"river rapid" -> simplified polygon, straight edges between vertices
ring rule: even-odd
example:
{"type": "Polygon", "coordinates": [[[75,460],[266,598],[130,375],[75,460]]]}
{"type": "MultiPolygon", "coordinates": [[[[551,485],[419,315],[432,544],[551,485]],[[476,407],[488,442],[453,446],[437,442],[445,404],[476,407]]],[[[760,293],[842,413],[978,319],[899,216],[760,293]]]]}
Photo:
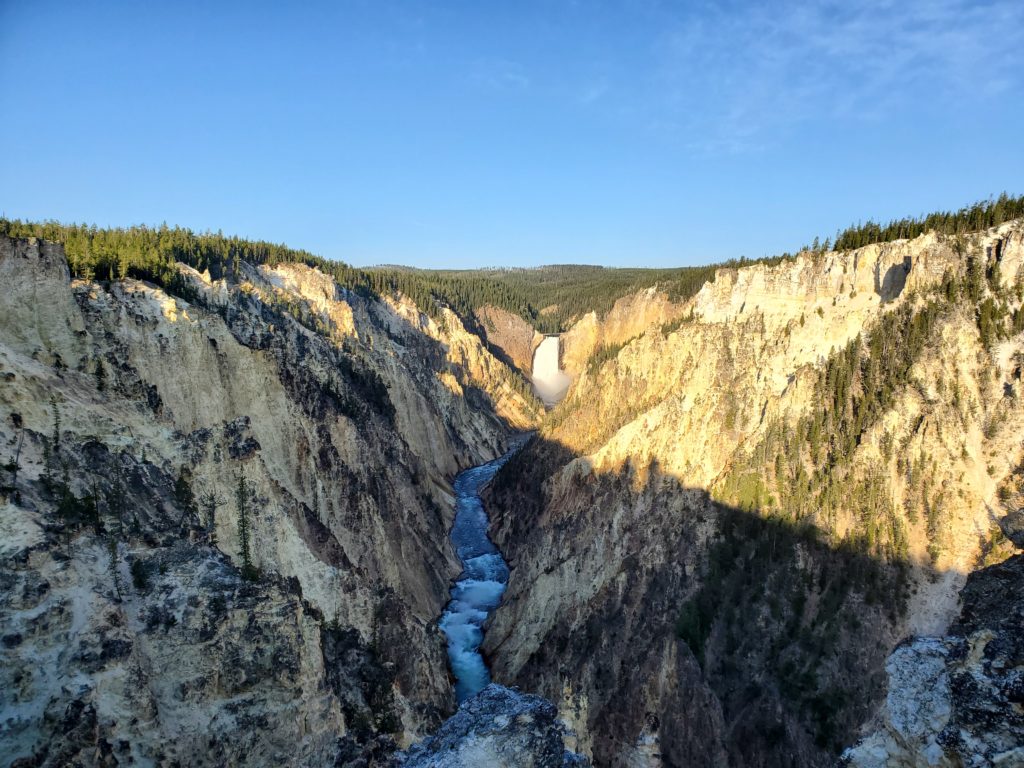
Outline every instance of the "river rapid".
{"type": "Polygon", "coordinates": [[[519,440],[507,453],[498,459],[463,471],[455,478],[456,514],[450,537],[464,569],[451,589],[449,601],[439,623],[448,639],[448,652],[451,669],[456,680],[456,695],[460,703],[490,684],[490,674],[479,650],[483,637],[483,625],[499,604],[507,585],[509,570],[504,558],[488,536],[488,518],[479,495],[481,489],[524,443],[519,440]]]}

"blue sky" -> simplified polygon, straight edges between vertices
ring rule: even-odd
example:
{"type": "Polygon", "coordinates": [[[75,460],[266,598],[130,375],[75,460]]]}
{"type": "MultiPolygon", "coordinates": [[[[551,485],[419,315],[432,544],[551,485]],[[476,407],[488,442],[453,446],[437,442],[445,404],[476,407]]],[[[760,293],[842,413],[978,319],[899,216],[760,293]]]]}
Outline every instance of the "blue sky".
{"type": "Polygon", "coordinates": [[[886,218],[955,207],[1002,192],[1024,192],[1024,2],[937,0],[771,3],[568,2],[520,2],[150,3],[109,3],[0,0],[0,208],[7,216],[120,225],[165,222],[287,243],[356,264],[393,263],[446,267],[577,262],[653,266],[702,263],[790,250],[859,219],[886,218]]]}

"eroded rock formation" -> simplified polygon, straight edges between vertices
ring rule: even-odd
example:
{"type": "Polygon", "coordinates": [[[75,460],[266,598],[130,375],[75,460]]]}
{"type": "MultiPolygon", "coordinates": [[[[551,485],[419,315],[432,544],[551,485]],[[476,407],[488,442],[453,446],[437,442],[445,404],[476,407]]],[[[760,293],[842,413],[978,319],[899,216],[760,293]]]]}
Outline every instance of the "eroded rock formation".
{"type": "Polygon", "coordinates": [[[972,768],[1024,765],[1024,555],[1017,555],[1003,562],[971,573],[962,594],[963,610],[947,636],[914,638],[897,648],[887,662],[888,694],[880,716],[882,726],[844,754],[843,764],[860,768],[922,768],[964,766],[972,768]]]}
{"type": "Polygon", "coordinates": [[[642,333],[599,366],[585,365],[564,403],[550,415],[537,440],[499,475],[490,498],[494,537],[513,569],[506,598],[484,642],[497,679],[556,700],[596,765],[830,765],[885,698],[887,656],[909,634],[941,634],[955,614],[964,577],[989,550],[1007,551],[996,521],[1017,503],[1024,411],[1018,385],[1024,348],[1018,328],[1024,237],[1019,222],[963,239],[931,235],[839,253],[804,254],[783,263],[723,270],[663,326],[641,326],[642,333]],[[862,383],[882,370],[892,371],[879,401],[867,400],[862,383]],[[999,334],[986,324],[991,315],[1001,324],[999,334]]]}
{"type": "Polygon", "coordinates": [[[424,734],[455,709],[437,619],[458,568],[445,536],[452,515],[449,479],[457,470],[500,454],[511,430],[535,423],[538,407],[516,393],[509,371],[449,312],[436,323],[404,299],[381,301],[349,295],[321,273],[303,266],[247,268],[241,282],[214,281],[183,266],[189,300],[133,279],[104,284],[70,280],[61,247],[33,240],[0,240],[0,440],[6,465],[0,520],[0,602],[0,762],[52,765],[128,762],[201,765],[366,763],[424,734]]]}
{"type": "Polygon", "coordinates": [[[485,766],[489,768],[585,768],[590,764],[585,758],[566,749],[564,741],[564,725],[558,720],[556,707],[550,701],[492,683],[479,693],[464,702],[456,713],[433,735],[398,758],[396,764],[405,768],[475,768],[485,766]]]}

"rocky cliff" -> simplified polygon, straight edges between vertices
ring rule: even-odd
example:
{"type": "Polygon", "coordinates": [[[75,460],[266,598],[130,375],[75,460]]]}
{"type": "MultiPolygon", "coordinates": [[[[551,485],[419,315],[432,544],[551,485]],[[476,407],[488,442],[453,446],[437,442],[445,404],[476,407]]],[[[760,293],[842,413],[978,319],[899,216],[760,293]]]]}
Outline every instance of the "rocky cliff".
{"type": "Polygon", "coordinates": [[[138,280],[72,281],[60,246],[32,239],[0,239],[0,683],[0,759],[14,765],[366,765],[827,766],[841,756],[855,765],[1013,765],[1020,741],[1019,558],[1006,560],[1022,540],[1024,313],[1024,223],[1013,222],[985,232],[908,240],[724,269],[686,302],[652,288],[621,298],[605,315],[587,314],[562,336],[564,366],[575,378],[566,400],[545,416],[520,375],[540,338],[523,320],[491,308],[466,322],[441,306],[426,314],[407,297],[350,290],[303,264],[233,264],[227,280],[179,264],[166,290],[138,280]],[[503,452],[513,432],[541,429],[485,491],[494,537],[512,569],[505,601],[488,628],[484,648],[497,682],[456,711],[437,620],[458,567],[448,542],[454,473],[503,452]]]}
{"type": "Polygon", "coordinates": [[[0,253],[0,437],[5,462],[0,512],[0,712],[0,763],[22,765],[112,764],[265,765],[368,764],[429,731],[455,709],[437,619],[458,568],[446,538],[452,512],[449,480],[458,469],[498,456],[512,431],[535,424],[538,405],[518,395],[512,373],[449,311],[432,320],[403,298],[382,300],[349,294],[318,271],[299,265],[241,268],[242,280],[215,281],[182,265],[180,296],[132,279],[106,283],[71,281],[61,247],[40,241],[2,239],[0,253]]]}
{"type": "Polygon", "coordinates": [[[863,768],[919,768],[965,766],[1003,766],[1024,765],[1024,562],[1024,555],[1017,555],[1001,563],[971,573],[962,594],[963,610],[947,636],[914,638],[897,648],[887,662],[888,693],[879,717],[880,727],[843,755],[843,764],[863,768]]]}
{"type": "Polygon", "coordinates": [[[491,683],[481,692],[462,703],[458,711],[433,735],[397,758],[396,764],[405,768],[577,768],[586,768],[590,763],[583,757],[565,748],[565,725],[558,719],[556,707],[547,700],[491,683]]]}
{"type": "Polygon", "coordinates": [[[572,377],[577,377],[586,370],[588,361],[595,352],[603,348],[616,348],[639,336],[652,326],[660,326],[674,321],[684,313],[685,307],[671,300],[667,293],[654,286],[618,299],[607,313],[601,316],[594,312],[587,313],[562,335],[562,366],[572,377]]]}
{"type": "Polygon", "coordinates": [[[1024,347],[1020,310],[1024,228],[1013,223],[963,238],[931,235],[843,252],[804,253],[783,263],[723,270],[688,303],[662,313],[665,325],[640,325],[641,334],[598,364],[575,364],[580,375],[563,404],[551,413],[537,440],[499,475],[491,495],[493,534],[513,568],[508,593],[484,642],[497,679],[555,699],[596,765],[830,765],[884,699],[886,656],[906,634],[940,634],[956,613],[958,591],[980,558],[1006,556],[1007,546],[994,522],[1014,504],[1024,415],[1019,389],[1024,347]]]}
{"type": "Polygon", "coordinates": [[[520,316],[491,305],[486,305],[476,310],[475,317],[483,330],[486,341],[500,352],[510,363],[527,376],[532,374],[533,354],[544,337],[520,316]]]}

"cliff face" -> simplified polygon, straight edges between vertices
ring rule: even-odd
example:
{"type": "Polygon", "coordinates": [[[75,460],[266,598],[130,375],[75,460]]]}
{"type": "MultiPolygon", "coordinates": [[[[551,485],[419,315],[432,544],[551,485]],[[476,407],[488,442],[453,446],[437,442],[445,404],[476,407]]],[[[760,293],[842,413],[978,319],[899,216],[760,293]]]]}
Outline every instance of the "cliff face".
{"type": "Polygon", "coordinates": [[[861,768],[926,768],[931,767],[1024,765],[1024,712],[1024,555],[1017,555],[1002,563],[971,573],[962,594],[963,610],[948,635],[936,638],[918,638],[898,647],[887,662],[888,694],[880,716],[881,727],[843,755],[844,764],[861,768]]]}
{"type": "Polygon", "coordinates": [[[487,305],[476,310],[475,315],[483,330],[487,342],[495,347],[507,357],[508,361],[527,376],[531,376],[532,370],[533,354],[543,338],[532,326],[519,316],[497,307],[487,305]]]}
{"type": "Polygon", "coordinates": [[[202,765],[343,763],[382,754],[423,734],[454,709],[442,639],[435,623],[458,568],[446,538],[451,512],[449,479],[458,469],[498,456],[511,430],[536,423],[536,406],[516,393],[512,373],[447,311],[435,323],[405,300],[379,301],[349,295],[316,270],[294,265],[246,270],[244,283],[228,285],[182,267],[189,301],[132,279],[108,284],[71,282],[61,248],[35,240],[0,240],[0,440],[4,453],[0,629],[1,761],[51,765],[116,759],[202,765]]]}
{"type": "Polygon", "coordinates": [[[572,377],[577,377],[586,369],[588,360],[593,353],[603,347],[612,347],[623,344],[641,334],[653,325],[662,325],[673,321],[682,315],[684,308],[670,300],[666,293],[654,287],[618,299],[606,315],[600,318],[595,311],[585,315],[561,336],[562,350],[562,366],[572,377]]]}
{"type": "Polygon", "coordinates": [[[496,678],[558,700],[596,765],[828,765],[884,697],[886,656],[906,633],[941,633],[956,613],[957,593],[980,556],[1007,551],[994,523],[1014,497],[1024,411],[1018,391],[1024,346],[1014,314],[1020,304],[1024,235],[1020,223],[960,239],[932,235],[841,253],[803,254],[792,261],[720,271],[715,281],[597,367],[576,363],[579,378],[531,447],[500,473],[490,497],[494,536],[513,568],[508,591],[485,640],[496,678]]]}

